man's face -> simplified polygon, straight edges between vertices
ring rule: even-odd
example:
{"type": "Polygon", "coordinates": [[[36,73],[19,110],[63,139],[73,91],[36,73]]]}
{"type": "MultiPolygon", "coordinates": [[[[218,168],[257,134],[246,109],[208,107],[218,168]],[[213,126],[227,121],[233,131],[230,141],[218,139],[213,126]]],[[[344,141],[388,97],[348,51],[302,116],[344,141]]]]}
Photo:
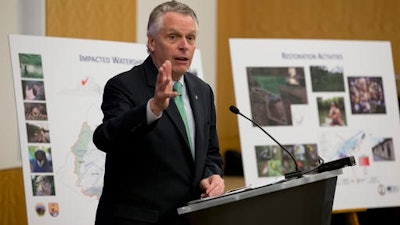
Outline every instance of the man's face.
{"type": "Polygon", "coordinates": [[[166,60],[170,60],[172,67],[172,78],[177,81],[190,67],[193,56],[196,46],[196,41],[197,31],[196,22],[189,16],[171,12],[167,12],[163,17],[163,25],[156,37],[148,36],[148,48],[157,67],[161,66],[166,60]]]}

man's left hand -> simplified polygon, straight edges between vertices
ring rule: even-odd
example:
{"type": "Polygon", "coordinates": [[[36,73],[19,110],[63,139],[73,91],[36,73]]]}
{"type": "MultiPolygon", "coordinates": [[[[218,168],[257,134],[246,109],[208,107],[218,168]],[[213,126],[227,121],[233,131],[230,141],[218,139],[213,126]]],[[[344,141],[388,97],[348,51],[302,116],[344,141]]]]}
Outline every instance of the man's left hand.
{"type": "Polygon", "coordinates": [[[221,177],[220,175],[213,175],[209,177],[202,180],[201,180],[200,184],[200,188],[201,188],[203,192],[201,196],[202,198],[207,197],[211,197],[218,196],[224,193],[225,185],[224,186],[224,181],[221,177]]]}

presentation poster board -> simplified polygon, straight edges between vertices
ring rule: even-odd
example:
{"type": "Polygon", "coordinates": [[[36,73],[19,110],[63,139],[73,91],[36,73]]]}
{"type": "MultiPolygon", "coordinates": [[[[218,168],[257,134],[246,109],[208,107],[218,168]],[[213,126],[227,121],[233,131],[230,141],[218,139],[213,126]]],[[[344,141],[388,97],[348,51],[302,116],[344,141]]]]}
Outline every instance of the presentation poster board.
{"type": "MultiPolygon", "coordinates": [[[[390,43],[385,41],[353,41],[278,39],[230,39],[231,57],[236,104],[241,113],[254,120],[296,157],[300,169],[307,171],[315,167],[320,155],[326,162],[349,156],[355,156],[357,166],[344,168],[344,175],[339,175],[333,209],[345,209],[387,207],[400,205],[400,177],[396,171],[400,171],[400,141],[399,110],[390,43]]],[[[267,182],[294,170],[294,164],[287,153],[283,152],[275,142],[250,122],[239,116],[238,121],[245,179],[247,185],[267,182]]]]}
{"type": "MultiPolygon", "coordinates": [[[[100,108],[104,86],[108,79],[141,63],[148,55],[145,44],[60,38],[17,35],[10,35],[9,39],[17,108],[27,212],[29,224],[56,225],[72,224],[77,225],[93,225],[98,201],[102,190],[104,170],[105,154],[97,149],[92,142],[92,135],[94,130],[101,122],[103,116],[100,108]]],[[[192,64],[191,71],[203,78],[200,58],[200,53],[197,49],[192,64]]]]}

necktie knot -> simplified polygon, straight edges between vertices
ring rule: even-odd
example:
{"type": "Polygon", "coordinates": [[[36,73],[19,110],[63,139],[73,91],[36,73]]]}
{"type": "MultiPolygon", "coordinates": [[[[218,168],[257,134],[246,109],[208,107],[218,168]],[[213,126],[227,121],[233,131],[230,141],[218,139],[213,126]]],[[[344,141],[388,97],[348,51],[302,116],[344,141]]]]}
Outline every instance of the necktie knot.
{"type": "Polygon", "coordinates": [[[173,86],[173,90],[177,92],[180,97],[182,94],[182,89],[183,85],[179,82],[177,80],[173,86]]]}

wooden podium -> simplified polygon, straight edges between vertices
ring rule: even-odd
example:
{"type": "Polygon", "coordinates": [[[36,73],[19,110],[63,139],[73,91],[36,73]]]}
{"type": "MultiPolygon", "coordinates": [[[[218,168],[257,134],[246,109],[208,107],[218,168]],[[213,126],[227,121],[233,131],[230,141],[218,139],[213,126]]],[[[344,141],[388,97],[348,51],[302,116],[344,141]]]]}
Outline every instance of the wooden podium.
{"type": "Polygon", "coordinates": [[[291,224],[302,225],[329,225],[330,223],[337,178],[338,175],[342,174],[342,169],[330,171],[317,174],[307,175],[301,178],[294,179],[256,188],[245,189],[234,193],[227,193],[219,197],[192,202],[185,206],[177,209],[179,214],[184,214],[188,216],[192,225],[244,225],[258,225],[262,224],[285,225],[291,224]]]}

